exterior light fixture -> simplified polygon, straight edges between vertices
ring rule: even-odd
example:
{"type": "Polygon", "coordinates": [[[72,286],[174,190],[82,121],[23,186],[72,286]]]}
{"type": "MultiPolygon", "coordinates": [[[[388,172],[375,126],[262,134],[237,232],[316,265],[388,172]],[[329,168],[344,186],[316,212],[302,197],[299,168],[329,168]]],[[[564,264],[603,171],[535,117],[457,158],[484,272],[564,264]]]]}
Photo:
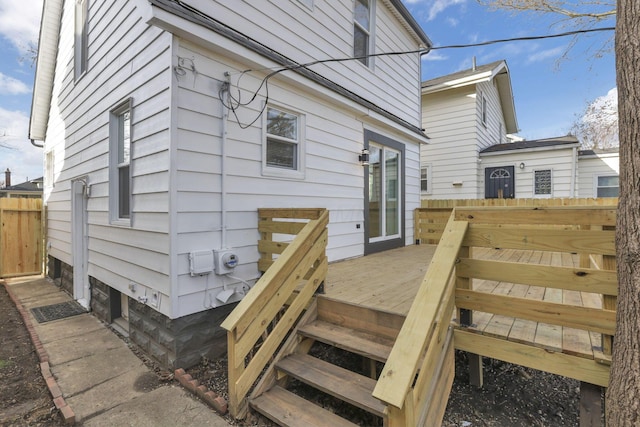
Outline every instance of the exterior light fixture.
{"type": "Polygon", "coordinates": [[[525,168],[525,164],[526,163],[522,162],[519,164],[519,168],[521,169],[524,169],[525,168]]]}
{"type": "Polygon", "coordinates": [[[365,148],[365,149],[362,150],[361,154],[359,154],[358,158],[361,165],[362,166],[368,166],[369,164],[369,150],[365,148]]]}

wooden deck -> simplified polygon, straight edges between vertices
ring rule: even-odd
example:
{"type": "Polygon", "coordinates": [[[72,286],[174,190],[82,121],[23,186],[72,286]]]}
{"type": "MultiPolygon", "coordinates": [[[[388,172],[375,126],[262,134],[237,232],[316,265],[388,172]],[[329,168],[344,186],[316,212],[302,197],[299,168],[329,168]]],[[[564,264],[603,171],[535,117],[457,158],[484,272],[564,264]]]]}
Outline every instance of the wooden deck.
{"type": "MultiPolygon", "coordinates": [[[[406,316],[435,251],[436,245],[414,245],[398,249],[330,264],[325,285],[325,297],[330,299],[406,316]]],[[[472,326],[465,330],[477,333],[583,358],[606,362],[608,358],[602,354],[601,334],[572,328],[546,324],[517,318],[474,311],[472,326]]],[[[560,303],[583,307],[602,308],[602,296],[598,294],[486,280],[473,279],[473,290],[499,295],[505,295],[541,301],[560,303]]],[[[572,254],[504,249],[474,248],[474,258],[507,262],[529,263],[554,266],[579,267],[579,256],[572,254]]]]}

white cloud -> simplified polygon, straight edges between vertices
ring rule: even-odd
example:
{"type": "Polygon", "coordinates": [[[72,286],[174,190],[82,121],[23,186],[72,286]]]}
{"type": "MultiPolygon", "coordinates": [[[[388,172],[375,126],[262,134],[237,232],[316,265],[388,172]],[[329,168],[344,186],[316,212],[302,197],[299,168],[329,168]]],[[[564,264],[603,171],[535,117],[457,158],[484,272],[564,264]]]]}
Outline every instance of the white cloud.
{"type": "Polygon", "coordinates": [[[427,19],[429,22],[436,18],[436,16],[448,8],[448,7],[460,4],[464,4],[468,0],[434,0],[429,10],[429,15],[427,19]]]}
{"type": "Polygon", "coordinates": [[[41,148],[34,147],[30,142],[28,138],[28,127],[29,119],[27,115],[19,111],[11,111],[0,107],[0,171],[5,171],[8,167],[12,172],[12,182],[17,183],[42,176],[43,174],[43,152],[41,148]]]}
{"type": "Polygon", "coordinates": [[[7,39],[21,51],[26,51],[30,43],[37,44],[39,31],[39,27],[42,11],[42,0],[0,0],[0,36],[7,39]]]}
{"type": "Polygon", "coordinates": [[[558,46],[558,47],[550,49],[540,51],[532,54],[528,56],[527,61],[528,64],[539,62],[549,59],[556,59],[560,58],[567,48],[563,46],[558,46]]]}
{"type": "Polygon", "coordinates": [[[6,75],[0,72],[0,94],[5,94],[14,95],[30,93],[31,89],[27,85],[21,81],[6,75]]]}
{"type": "Polygon", "coordinates": [[[431,51],[427,54],[422,56],[422,60],[425,61],[441,61],[446,60],[449,58],[438,51],[431,51]]]}

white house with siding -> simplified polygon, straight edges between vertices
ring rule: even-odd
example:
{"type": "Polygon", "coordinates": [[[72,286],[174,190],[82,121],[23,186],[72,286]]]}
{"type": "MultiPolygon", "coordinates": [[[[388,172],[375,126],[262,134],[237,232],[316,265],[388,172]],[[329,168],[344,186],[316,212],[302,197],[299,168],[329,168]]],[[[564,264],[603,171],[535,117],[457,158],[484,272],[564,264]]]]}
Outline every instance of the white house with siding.
{"type": "Polygon", "coordinates": [[[382,52],[428,50],[430,41],[400,0],[281,1],[195,0],[45,0],[29,133],[33,142],[43,145],[46,171],[44,197],[48,212],[47,243],[50,276],[59,281],[84,305],[103,319],[129,329],[131,338],[165,366],[184,366],[197,362],[202,354],[214,355],[224,351],[224,334],[217,326],[258,277],[257,208],[327,208],[330,212],[328,258],[333,261],[413,243],[412,212],[420,203],[420,146],[428,141],[421,129],[420,54],[369,57],[382,52]],[[387,203],[387,218],[372,218],[371,204],[387,203]],[[226,255],[230,270],[214,268],[214,257],[226,255]],[[369,152],[369,167],[358,162],[363,149],[369,152]],[[331,58],[344,60],[302,65],[331,58]]]}
{"type": "Polygon", "coordinates": [[[490,146],[507,142],[507,135],[517,133],[518,127],[509,72],[506,61],[497,61],[489,64],[478,66],[452,74],[422,82],[422,122],[431,143],[421,147],[421,193],[423,199],[468,199],[483,198],[483,171],[480,165],[480,151],[490,146]]]}
{"type": "Polygon", "coordinates": [[[421,194],[423,199],[537,198],[611,197],[618,195],[618,151],[580,150],[580,141],[573,135],[535,140],[523,140],[511,135],[518,131],[509,71],[505,61],[499,61],[422,82],[423,126],[430,138],[430,144],[421,147],[421,194]]]}

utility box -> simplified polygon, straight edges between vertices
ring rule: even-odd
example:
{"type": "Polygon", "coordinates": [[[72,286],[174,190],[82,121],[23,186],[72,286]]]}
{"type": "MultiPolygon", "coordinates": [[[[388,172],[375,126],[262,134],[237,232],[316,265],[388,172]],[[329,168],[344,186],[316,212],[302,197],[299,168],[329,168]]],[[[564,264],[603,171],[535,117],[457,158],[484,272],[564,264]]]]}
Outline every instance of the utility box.
{"type": "Polygon", "coordinates": [[[210,274],[213,270],[214,264],[214,251],[210,250],[203,250],[199,251],[193,251],[189,253],[190,273],[191,276],[197,276],[206,275],[210,274]]]}
{"type": "Polygon", "coordinates": [[[218,250],[214,252],[214,261],[215,273],[219,275],[224,275],[233,272],[239,261],[238,257],[233,250],[218,250]]]}

